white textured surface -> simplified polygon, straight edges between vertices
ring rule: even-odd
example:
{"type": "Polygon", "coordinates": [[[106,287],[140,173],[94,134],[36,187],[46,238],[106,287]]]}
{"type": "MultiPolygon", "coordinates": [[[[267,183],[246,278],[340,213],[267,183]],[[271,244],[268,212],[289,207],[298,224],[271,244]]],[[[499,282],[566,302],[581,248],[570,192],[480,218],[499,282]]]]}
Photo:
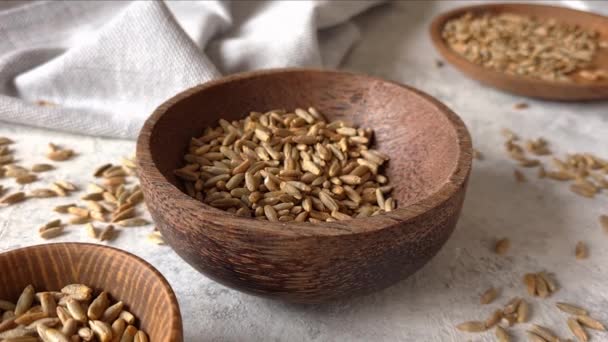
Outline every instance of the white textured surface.
{"type": "MultiPolygon", "coordinates": [[[[552,328],[565,337],[569,336],[564,316],[551,306],[556,301],[571,301],[588,308],[600,319],[608,324],[608,236],[602,233],[596,218],[602,213],[608,214],[608,198],[605,194],[592,201],[570,194],[565,184],[538,179],[530,172],[531,183],[517,185],[512,178],[513,163],[504,156],[500,127],[509,127],[527,137],[545,136],[557,153],[590,151],[608,158],[608,106],[607,102],[585,103],[557,103],[529,100],[485,88],[465,78],[450,66],[438,69],[433,65],[436,55],[427,37],[427,26],[433,14],[458,3],[403,2],[390,7],[377,8],[357,20],[363,33],[363,40],[348,58],[344,68],[361,71],[413,85],[439,98],[461,116],[469,127],[476,147],[484,153],[486,160],[475,163],[462,216],[452,237],[436,257],[414,276],[376,294],[328,305],[308,306],[285,304],[242,294],[219,285],[194,271],[168,248],[149,245],[142,239],[152,228],[131,229],[124,231],[113,245],[141,256],[157,267],[168,279],[179,297],[187,341],[494,341],[493,333],[465,334],[453,329],[455,323],[472,319],[485,319],[489,313],[515,295],[527,297],[520,279],[525,272],[545,270],[556,272],[561,289],[548,300],[532,299],[532,321],[552,328]],[[489,250],[497,237],[510,237],[514,246],[507,257],[498,257],[489,250]],[[483,307],[478,304],[479,296],[490,285],[504,289],[496,303],[483,307]],[[579,239],[587,242],[592,253],[588,261],[576,261],[573,255],[574,245],[579,239]],[[522,101],[529,103],[530,109],[516,111],[512,104],[522,101]]],[[[73,147],[81,154],[75,160],[63,163],[59,169],[44,176],[49,179],[66,177],[84,185],[93,166],[132,153],[134,142],[68,135],[0,123],[0,136],[7,135],[19,141],[15,146],[19,157],[27,165],[43,160],[44,144],[51,141],[73,147]]],[[[49,199],[29,202],[0,210],[0,250],[41,243],[35,232],[37,226],[55,216],[49,209],[60,200],[49,199]]],[[[87,241],[84,233],[73,227],[70,233],[58,241],[87,241]]],[[[525,324],[510,330],[523,341],[525,324]]],[[[593,341],[608,341],[608,334],[593,332],[593,341]]],[[[606,13],[608,8],[597,2],[592,4],[606,13]]],[[[0,184],[13,186],[9,180],[0,180],[0,184]]]]}

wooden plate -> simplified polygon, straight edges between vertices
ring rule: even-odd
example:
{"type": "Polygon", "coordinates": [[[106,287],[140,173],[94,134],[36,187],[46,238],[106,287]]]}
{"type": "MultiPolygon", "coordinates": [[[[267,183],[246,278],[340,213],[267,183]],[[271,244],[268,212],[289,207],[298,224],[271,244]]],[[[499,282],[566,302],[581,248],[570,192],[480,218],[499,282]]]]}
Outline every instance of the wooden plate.
{"type": "MultiPolygon", "coordinates": [[[[608,17],[562,7],[532,4],[490,4],[462,7],[443,13],[434,19],[430,28],[430,33],[433,44],[446,61],[452,64],[467,76],[483,83],[505,91],[525,96],[545,99],[569,101],[607,99],[608,95],[608,79],[589,81],[575,76],[573,82],[558,82],[535,79],[530,77],[510,75],[480,66],[469,61],[451,49],[442,38],[442,29],[448,20],[461,16],[468,12],[478,15],[485,13],[512,13],[522,15],[533,16],[542,20],[552,18],[565,23],[578,25],[599,32],[601,40],[608,41],[608,17]]],[[[594,68],[608,70],[608,48],[599,49],[592,63],[594,68]]]]}

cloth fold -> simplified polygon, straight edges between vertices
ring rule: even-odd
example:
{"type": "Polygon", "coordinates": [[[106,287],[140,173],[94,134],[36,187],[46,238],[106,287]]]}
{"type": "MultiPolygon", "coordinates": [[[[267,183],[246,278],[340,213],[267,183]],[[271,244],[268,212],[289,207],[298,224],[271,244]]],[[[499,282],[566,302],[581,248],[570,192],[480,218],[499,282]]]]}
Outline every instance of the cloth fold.
{"type": "Polygon", "coordinates": [[[156,106],[179,91],[225,74],[255,69],[290,66],[337,67],[359,36],[356,26],[348,20],[381,1],[318,1],[134,1],[130,2],[104,1],[50,1],[15,3],[0,10],[0,120],[85,134],[119,138],[135,138],[143,122],[156,106]],[[40,106],[37,101],[44,101],[53,105],[40,106]]]}

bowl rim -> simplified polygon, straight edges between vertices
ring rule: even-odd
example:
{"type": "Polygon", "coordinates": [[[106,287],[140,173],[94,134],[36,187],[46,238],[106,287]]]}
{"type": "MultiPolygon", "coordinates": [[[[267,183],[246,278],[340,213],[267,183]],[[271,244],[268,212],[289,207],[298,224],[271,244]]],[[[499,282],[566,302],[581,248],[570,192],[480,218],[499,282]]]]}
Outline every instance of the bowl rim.
{"type": "Polygon", "coordinates": [[[554,11],[570,12],[580,16],[594,17],[608,21],[608,16],[601,15],[593,12],[583,11],[568,7],[544,4],[539,4],[515,2],[499,2],[495,3],[488,3],[460,6],[438,14],[433,18],[428,31],[432,42],[434,46],[443,57],[449,62],[457,66],[459,70],[471,78],[478,79],[471,76],[469,71],[462,70],[462,66],[466,65],[469,69],[473,69],[477,71],[495,78],[501,78],[511,83],[522,84],[529,84],[535,87],[545,87],[557,90],[604,90],[608,84],[608,80],[589,84],[570,82],[563,82],[549,81],[530,77],[510,75],[493,69],[486,68],[471,62],[450,48],[443,38],[442,31],[447,21],[470,12],[490,12],[497,9],[502,10],[505,6],[512,7],[547,9],[554,11]]]}
{"type": "Polygon", "coordinates": [[[462,119],[445,105],[429,95],[415,88],[392,81],[355,72],[310,68],[290,67],[258,70],[233,74],[203,83],[184,90],[173,96],[158,106],[145,122],[138,136],[136,150],[138,170],[140,177],[155,181],[142,182],[142,189],[147,182],[156,191],[171,191],[163,196],[184,203],[188,203],[188,208],[196,208],[199,215],[204,215],[204,222],[224,226],[229,226],[254,233],[264,233],[282,237],[313,237],[347,235],[369,233],[414,220],[421,215],[438,207],[458,193],[466,184],[472,165],[472,144],[470,135],[462,119]],[[364,78],[370,81],[394,85],[403,89],[420,98],[445,116],[450,126],[455,130],[458,146],[458,158],[455,166],[442,186],[421,200],[387,213],[375,216],[350,220],[319,223],[301,222],[270,222],[241,217],[209,206],[191,197],[169,182],[158,169],[150,151],[150,140],[156,124],[173,105],[195,94],[219,85],[259,77],[277,74],[302,73],[301,72],[330,74],[364,78]],[[156,180],[160,180],[170,186],[160,188],[156,180]]]}
{"type": "Polygon", "coordinates": [[[142,258],[127,251],[114,247],[91,243],[79,242],[59,242],[57,243],[45,243],[11,249],[0,252],[0,257],[6,257],[13,253],[23,252],[27,253],[33,250],[44,248],[49,248],[53,249],[60,248],[69,248],[94,249],[110,251],[120,254],[127,258],[134,260],[139,267],[142,267],[152,272],[156,277],[160,284],[162,289],[169,295],[170,304],[168,309],[170,314],[170,320],[166,327],[172,331],[171,338],[175,341],[183,341],[183,323],[178,300],[172,288],[165,277],[151,264],[142,258]]]}

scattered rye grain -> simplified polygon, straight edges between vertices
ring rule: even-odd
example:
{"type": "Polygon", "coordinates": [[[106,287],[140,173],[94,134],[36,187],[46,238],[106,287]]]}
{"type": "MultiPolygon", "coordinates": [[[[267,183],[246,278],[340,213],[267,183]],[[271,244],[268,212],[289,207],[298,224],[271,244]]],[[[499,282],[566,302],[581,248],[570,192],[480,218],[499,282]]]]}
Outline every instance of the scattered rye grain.
{"type": "Polygon", "coordinates": [[[544,278],[537,274],[535,277],[536,277],[535,281],[536,285],[536,291],[535,291],[539,297],[544,298],[548,297],[550,294],[548,286],[544,278]]]}
{"type": "Polygon", "coordinates": [[[3,165],[9,164],[14,162],[14,158],[12,155],[8,154],[9,155],[0,155],[0,166],[3,165]]]}
{"type": "Polygon", "coordinates": [[[137,227],[146,225],[150,224],[148,220],[141,218],[136,217],[127,219],[115,222],[115,224],[116,224],[123,227],[137,227]]]}
{"type": "Polygon", "coordinates": [[[520,171],[516,169],[515,168],[513,172],[515,180],[519,183],[522,183],[527,181],[527,180],[524,174],[520,171]]]}
{"type": "Polygon", "coordinates": [[[88,209],[75,206],[73,207],[69,207],[67,210],[68,213],[79,217],[89,217],[89,215],[90,211],[88,209]]]}
{"type": "Polygon", "coordinates": [[[24,174],[26,175],[22,175],[15,178],[16,183],[21,184],[27,184],[35,182],[39,178],[34,174],[24,174]]]}
{"type": "Polygon", "coordinates": [[[606,331],[606,329],[604,325],[599,321],[589,316],[585,315],[578,315],[577,317],[576,315],[576,320],[582,325],[588,328],[601,331],[606,331]]]}
{"type": "Polygon", "coordinates": [[[39,231],[39,236],[44,239],[51,239],[56,237],[62,234],[63,232],[63,227],[59,226],[61,227],[56,227],[43,229],[39,231]]]}
{"type": "Polygon", "coordinates": [[[0,199],[0,205],[10,205],[24,201],[26,198],[26,194],[23,192],[16,192],[11,194],[10,194],[0,199]]]}
{"type": "Polygon", "coordinates": [[[79,216],[73,216],[69,218],[68,221],[71,224],[78,225],[87,223],[90,221],[89,217],[79,216]]]}
{"type": "Polygon", "coordinates": [[[503,255],[504,255],[509,251],[511,244],[509,239],[507,238],[501,238],[503,239],[498,240],[495,244],[494,250],[496,254],[503,255]]]}
{"type": "Polygon", "coordinates": [[[507,303],[503,309],[503,313],[505,316],[513,314],[517,312],[517,309],[520,304],[522,300],[522,299],[518,297],[514,297],[516,298],[513,298],[507,303]]]}
{"type": "Polygon", "coordinates": [[[587,342],[589,338],[587,334],[576,318],[571,317],[567,319],[567,324],[570,330],[579,341],[580,342],[587,342]]]}
{"type": "Polygon", "coordinates": [[[524,300],[522,300],[518,306],[517,311],[517,322],[519,323],[523,323],[528,321],[530,313],[530,309],[528,303],[524,300]]]}
{"type": "Polygon", "coordinates": [[[111,163],[106,163],[96,168],[93,173],[93,176],[99,178],[97,177],[101,177],[105,171],[113,166],[111,163]]]}
{"type": "Polygon", "coordinates": [[[547,285],[550,292],[554,292],[558,290],[558,287],[556,282],[553,276],[544,271],[542,271],[537,274],[545,281],[545,282],[547,285]]]}
{"type": "Polygon", "coordinates": [[[58,185],[54,183],[48,186],[53,191],[54,191],[57,196],[65,197],[68,195],[68,191],[65,190],[65,189],[58,185]]]}
{"type": "Polygon", "coordinates": [[[458,324],[456,327],[458,330],[466,332],[482,332],[487,330],[487,328],[484,322],[478,321],[468,321],[458,324]]]}
{"type": "Polygon", "coordinates": [[[0,136],[0,146],[7,145],[9,145],[13,143],[13,142],[10,138],[2,136],[0,136]]]}
{"type": "Polygon", "coordinates": [[[558,302],[557,301],[556,306],[560,311],[573,315],[588,315],[588,311],[576,305],[564,302],[558,302]]]}
{"type": "Polygon", "coordinates": [[[571,184],[570,187],[571,192],[572,192],[580,196],[588,198],[594,198],[598,191],[596,189],[585,186],[581,184],[571,184]]]}
{"type": "Polygon", "coordinates": [[[473,158],[480,161],[484,160],[484,156],[479,150],[475,149],[473,149],[473,158]]]}
{"type": "Polygon", "coordinates": [[[530,106],[527,103],[523,102],[519,102],[514,105],[514,109],[515,109],[519,110],[528,108],[530,106]]]}
{"type": "Polygon", "coordinates": [[[103,192],[97,192],[93,193],[88,193],[80,197],[80,199],[87,201],[91,200],[92,201],[99,201],[103,199],[103,192]]]}
{"type": "Polygon", "coordinates": [[[64,180],[58,180],[53,183],[60,187],[66,191],[70,192],[71,191],[75,191],[79,189],[72,183],[68,181],[64,180]]]}
{"type": "Polygon", "coordinates": [[[74,203],[71,203],[67,204],[61,205],[54,207],[53,211],[60,213],[68,213],[68,209],[71,207],[75,207],[77,205],[74,203]]]}
{"type": "Polygon", "coordinates": [[[44,188],[39,188],[41,189],[36,189],[29,191],[31,192],[27,195],[30,197],[37,198],[45,198],[56,197],[57,193],[53,190],[44,188]]]}
{"type": "Polygon", "coordinates": [[[510,337],[506,330],[500,326],[496,326],[495,331],[495,335],[498,341],[499,342],[510,342],[510,337]]]}
{"type": "Polygon", "coordinates": [[[75,153],[71,150],[67,149],[68,150],[56,150],[47,152],[47,158],[53,161],[65,161],[71,159],[74,154],[75,153]]]}
{"type": "Polygon", "coordinates": [[[580,260],[589,258],[588,257],[588,250],[587,246],[584,242],[580,241],[576,243],[575,250],[575,255],[576,259],[580,260]]]}
{"type": "Polygon", "coordinates": [[[87,223],[85,226],[85,228],[87,235],[88,236],[94,239],[97,239],[98,235],[97,228],[91,223],[87,223]]]}
{"type": "Polygon", "coordinates": [[[608,215],[600,215],[599,217],[599,221],[601,226],[606,233],[608,233],[608,215]]]}
{"type": "Polygon", "coordinates": [[[164,245],[165,243],[164,239],[159,231],[155,231],[147,235],[147,241],[154,244],[159,245],[164,245]]]}
{"type": "Polygon", "coordinates": [[[531,273],[526,273],[523,278],[526,289],[529,295],[534,296],[536,295],[536,277],[535,275],[531,273]]]}
{"type": "Polygon", "coordinates": [[[497,309],[491,313],[488,317],[485,322],[486,328],[490,328],[498,324],[503,317],[503,311],[499,309],[497,309]]]}
{"type": "Polygon", "coordinates": [[[559,339],[555,333],[549,329],[537,324],[532,324],[529,329],[528,332],[536,335],[539,336],[545,340],[549,342],[558,341],[559,339]]]}
{"type": "Polygon", "coordinates": [[[99,240],[102,241],[109,241],[113,240],[116,234],[116,232],[113,225],[107,225],[101,232],[99,235],[99,240]]]}
{"type": "Polygon", "coordinates": [[[112,222],[116,222],[131,218],[133,218],[136,214],[136,210],[134,207],[130,207],[120,211],[116,211],[112,216],[112,222]]]}
{"type": "Polygon", "coordinates": [[[491,287],[485,291],[484,292],[481,296],[480,299],[480,303],[486,305],[484,304],[489,304],[493,302],[498,296],[499,293],[497,289],[493,287],[491,287]]]}
{"type": "Polygon", "coordinates": [[[49,164],[35,164],[31,167],[31,171],[37,173],[49,171],[54,169],[54,166],[49,164]]]}
{"type": "Polygon", "coordinates": [[[531,331],[527,331],[526,334],[528,337],[528,341],[531,342],[551,342],[555,340],[552,340],[550,341],[545,339],[539,335],[531,331]]]}

